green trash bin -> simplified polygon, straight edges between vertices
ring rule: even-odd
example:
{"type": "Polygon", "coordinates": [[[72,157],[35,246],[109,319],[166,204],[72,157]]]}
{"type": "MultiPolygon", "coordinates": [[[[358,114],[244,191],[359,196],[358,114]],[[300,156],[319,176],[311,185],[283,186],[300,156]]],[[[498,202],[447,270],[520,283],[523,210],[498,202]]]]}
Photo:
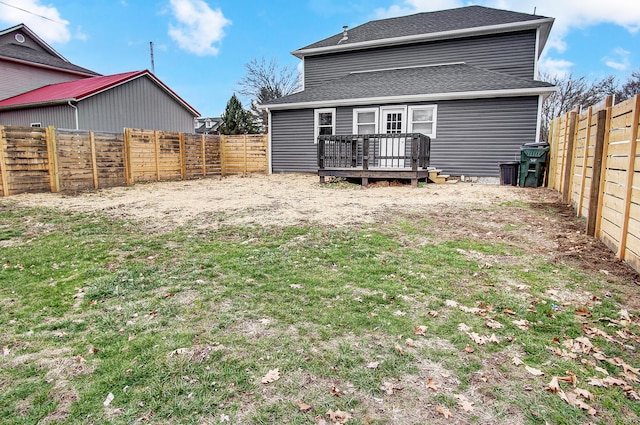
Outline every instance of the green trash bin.
{"type": "Polygon", "coordinates": [[[520,168],[519,182],[521,187],[539,187],[543,185],[549,148],[548,143],[533,143],[529,144],[525,144],[521,149],[520,168]]]}

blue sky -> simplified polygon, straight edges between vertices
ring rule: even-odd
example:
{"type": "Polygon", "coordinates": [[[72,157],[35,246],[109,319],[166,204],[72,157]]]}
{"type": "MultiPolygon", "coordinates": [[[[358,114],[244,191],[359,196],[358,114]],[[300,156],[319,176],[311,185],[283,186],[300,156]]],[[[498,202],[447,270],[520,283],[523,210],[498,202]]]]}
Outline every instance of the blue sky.
{"type": "Polygon", "coordinates": [[[295,1],[273,0],[264,1],[236,0],[0,0],[0,29],[24,22],[44,40],[73,63],[106,75],[150,68],[149,42],[154,41],[155,74],[204,116],[219,116],[231,95],[238,90],[238,82],[244,74],[244,65],[254,58],[274,58],[282,65],[298,66],[299,60],[291,55],[291,51],[342,31],[342,25],[353,27],[370,20],[475,4],[529,13],[553,17],[557,20],[541,61],[541,70],[553,74],[583,76],[594,79],[613,74],[621,81],[640,68],[640,2],[631,0],[492,0],[480,1],[446,0],[301,0],[295,1]]]}

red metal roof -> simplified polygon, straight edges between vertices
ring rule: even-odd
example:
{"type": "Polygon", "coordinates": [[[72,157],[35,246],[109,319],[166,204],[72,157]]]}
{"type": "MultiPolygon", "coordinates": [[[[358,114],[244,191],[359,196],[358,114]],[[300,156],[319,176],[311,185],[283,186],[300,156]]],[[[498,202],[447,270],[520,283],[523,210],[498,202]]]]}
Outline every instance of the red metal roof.
{"type": "Polygon", "coordinates": [[[85,78],[68,82],[60,83],[49,85],[0,101],[0,108],[39,106],[51,104],[64,103],[71,101],[79,101],[96,94],[144,75],[148,76],[198,117],[199,113],[179,96],[147,70],[104,76],[85,78]]]}

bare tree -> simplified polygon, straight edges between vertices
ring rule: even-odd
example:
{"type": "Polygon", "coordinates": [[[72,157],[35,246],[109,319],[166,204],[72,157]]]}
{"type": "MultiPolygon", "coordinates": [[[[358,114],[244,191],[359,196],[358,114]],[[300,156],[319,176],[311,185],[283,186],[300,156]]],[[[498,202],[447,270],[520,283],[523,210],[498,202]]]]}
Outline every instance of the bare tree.
{"type": "Polygon", "coordinates": [[[584,76],[575,78],[571,75],[564,77],[551,76],[547,74],[542,74],[539,79],[553,84],[557,87],[557,91],[548,96],[544,101],[542,107],[541,140],[549,141],[549,127],[552,120],[557,117],[576,108],[591,106],[599,102],[606,96],[615,94],[619,91],[614,76],[609,76],[597,81],[589,81],[584,76]]]}
{"type": "Polygon", "coordinates": [[[617,94],[616,99],[617,102],[621,102],[627,100],[635,95],[640,93],[640,69],[633,72],[626,82],[622,85],[620,90],[617,94]]]}
{"type": "Polygon", "coordinates": [[[242,95],[248,96],[251,100],[251,109],[254,114],[259,117],[263,128],[266,129],[268,124],[268,119],[266,113],[258,109],[257,105],[267,101],[291,94],[298,90],[300,86],[297,68],[292,66],[280,66],[274,58],[268,61],[263,57],[259,59],[252,59],[249,63],[245,64],[246,73],[238,84],[240,88],[239,91],[242,95]]]}

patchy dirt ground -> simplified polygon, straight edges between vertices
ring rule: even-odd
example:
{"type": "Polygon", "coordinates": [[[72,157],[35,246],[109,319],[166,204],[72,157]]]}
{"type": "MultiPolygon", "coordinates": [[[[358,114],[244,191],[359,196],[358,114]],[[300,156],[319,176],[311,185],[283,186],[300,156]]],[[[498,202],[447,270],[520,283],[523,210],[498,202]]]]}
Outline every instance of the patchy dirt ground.
{"type": "MultiPolygon", "coordinates": [[[[129,187],[119,187],[73,194],[21,194],[6,199],[23,206],[37,205],[55,207],[76,212],[98,212],[137,222],[151,232],[164,232],[188,224],[200,229],[211,229],[236,225],[282,226],[320,223],[340,227],[387,221],[399,215],[429,220],[439,240],[460,238],[465,235],[480,235],[487,240],[505,240],[527,251],[534,251],[547,255],[551,262],[577,261],[583,269],[640,284],[640,276],[599,241],[586,235],[584,221],[576,217],[572,208],[562,204],[559,193],[543,188],[524,188],[491,184],[465,183],[439,185],[431,184],[417,188],[405,184],[384,182],[374,183],[365,188],[343,182],[320,184],[317,176],[305,174],[275,174],[265,175],[235,176],[197,180],[139,184],[129,187]],[[522,204],[532,208],[511,208],[507,215],[497,207],[522,204]],[[506,231],[510,226],[518,231],[506,231]]],[[[640,300],[632,296],[630,308],[640,308],[640,300]]]]}

